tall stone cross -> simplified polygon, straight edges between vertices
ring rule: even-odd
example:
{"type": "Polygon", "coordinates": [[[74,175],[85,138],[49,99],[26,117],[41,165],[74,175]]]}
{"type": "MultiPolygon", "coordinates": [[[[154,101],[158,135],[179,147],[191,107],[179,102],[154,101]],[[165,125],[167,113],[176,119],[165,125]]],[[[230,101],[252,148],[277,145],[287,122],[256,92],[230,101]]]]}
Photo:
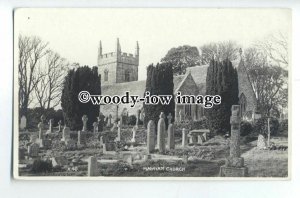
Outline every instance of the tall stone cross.
{"type": "Polygon", "coordinates": [[[169,126],[172,122],[172,118],[173,118],[170,112],[167,117],[168,121],[168,124],[169,126]]]}
{"type": "Polygon", "coordinates": [[[243,177],[247,176],[248,170],[248,168],[244,166],[244,158],[241,157],[240,148],[240,125],[241,121],[240,112],[240,105],[233,105],[231,109],[232,113],[231,117],[230,118],[231,129],[230,146],[230,155],[226,160],[225,165],[220,167],[220,176],[223,177],[243,177]]]}
{"type": "Polygon", "coordinates": [[[83,123],[83,127],[82,131],[87,131],[87,123],[88,119],[87,115],[83,115],[82,118],[83,123]]]}

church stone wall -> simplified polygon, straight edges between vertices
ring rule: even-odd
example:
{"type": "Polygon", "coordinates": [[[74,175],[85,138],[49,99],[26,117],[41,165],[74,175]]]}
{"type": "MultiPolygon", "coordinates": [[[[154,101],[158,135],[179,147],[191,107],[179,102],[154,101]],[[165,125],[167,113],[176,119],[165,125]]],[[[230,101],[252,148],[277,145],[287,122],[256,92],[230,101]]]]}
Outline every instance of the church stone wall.
{"type": "Polygon", "coordinates": [[[238,76],[239,94],[239,99],[241,95],[244,94],[246,99],[246,108],[245,112],[250,111],[254,112],[256,108],[256,98],[253,90],[246,72],[243,60],[239,64],[237,71],[238,71],[238,76]]]}

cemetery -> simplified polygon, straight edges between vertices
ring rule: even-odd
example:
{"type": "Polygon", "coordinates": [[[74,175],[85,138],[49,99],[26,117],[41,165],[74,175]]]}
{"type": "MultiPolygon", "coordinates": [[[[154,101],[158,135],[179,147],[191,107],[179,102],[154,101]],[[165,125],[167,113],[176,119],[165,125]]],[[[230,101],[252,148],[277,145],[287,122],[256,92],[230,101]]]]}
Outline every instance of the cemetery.
{"type": "Polygon", "coordinates": [[[21,121],[19,137],[19,175],[24,176],[94,176],[99,177],[103,176],[122,177],[155,177],[159,176],[170,177],[256,177],[260,176],[269,177],[287,177],[287,138],[280,136],[266,138],[262,135],[241,137],[241,119],[239,115],[240,105],[233,105],[230,121],[231,127],[230,138],[223,136],[212,134],[210,130],[206,128],[191,129],[192,121],[182,121],[172,122],[172,115],[165,116],[163,112],[160,113],[157,127],[151,119],[145,126],[142,120],[137,121],[135,125],[127,124],[121,117],[117,122],[110,116],[100,116],[92,125],[92,129],[88,130],[87,123],[89,118],[85,115],[82,116],[82,129],[78,131],[72,131],[60,121],[54,125],[52,118],[46,120],[45,116],[40,116],[40,121],[35,131],[26,129],[26,121],[21,121]]]}

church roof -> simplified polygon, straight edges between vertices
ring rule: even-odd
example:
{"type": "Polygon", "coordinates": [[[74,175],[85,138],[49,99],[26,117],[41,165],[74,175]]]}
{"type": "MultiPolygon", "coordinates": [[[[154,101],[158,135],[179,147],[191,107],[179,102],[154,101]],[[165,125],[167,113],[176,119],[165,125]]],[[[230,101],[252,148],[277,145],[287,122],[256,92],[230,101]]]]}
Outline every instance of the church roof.
{"type": "MultiPolygon", "coordinates": [[[[141,98],[144,94],[146,85],[146,80],[143,80],[139,81],[135,81],[122,83],[118,83],[110,85],[105,85],[101,87],[102,95],[111,95],[109,96],[117,95],[121,95],[125,94],[125,91],[129,91],[131,93],[129,94],[139,95],[141,98]]],[[[173,77],[174,87],[174,92],[180,85],[180,84],[184,79],[186,75],[179,75],[173,77]]]]}
{"type": "Polygon", "coordinates": [[[186,73],[191,73],[191,74],[199,89],[199,93],[201,94],[205,94],[206,90],[206,83],[207,69],[209,65],[201,65],[190,67],[189,66],[186,70],[186,73]]]}

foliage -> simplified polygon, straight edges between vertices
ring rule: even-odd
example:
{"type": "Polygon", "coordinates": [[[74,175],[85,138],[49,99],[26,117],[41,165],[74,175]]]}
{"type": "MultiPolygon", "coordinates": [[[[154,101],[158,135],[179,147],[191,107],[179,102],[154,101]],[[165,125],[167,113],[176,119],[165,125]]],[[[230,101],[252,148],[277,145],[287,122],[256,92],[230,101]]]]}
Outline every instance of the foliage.
{"type": "Polygon", "coordinates": [[[288,134],[288,119],[284,119],[286,120],[282,120],[280,123],[279,128],[279,132],[282,136],[283,135],[287,136],[288,134]]]}
{"type": "Polygon", "coordinates": [[[242,121],[240,127],[240,132],[241,136],[246,136],[250,134],[253,130],[253,127],[251,123],[246,121],[242,121]]]}
{"type": "Polygon", "coordinates": [[[202,64],[209,64],[211,59],[222,60],[228,59],[231,61],[233,61],[237,59],[238,57],[238,50],[240,47],[236,42],[232,41],[223,41],[225,42],[210,43],[203,45],[200,48],[201,53],[200,55],[200,59],[202,64]]]}
{"type": "Polygon", "coordinates": [[[152,95],[172,95],[172,98],[169,104],[170,105],[162,105],[161,103],[155,104],[150,104],[144,105],[145,118],[144,119],[144,125],[147,126],[147,123],[151,120],[153,120],[156,126],[158,122],[160,113],[164,111],[166,124],[167,122],[167,118],[166,118],[169,113],[171,113],[171,114],[174,119],[175,103],[173,95],[173,90],[174,86],[173,79],[173,72],[172,65],[169,63],[160,63],[162,64],[157,64],[155,68],[152,64],[147,67],[147,76],[145,94],[147,91],[152,95]]]}
{"type": "Polygon", "coordinates": [[[33,163],[31,170],[34,173],[43,173],[52,171],[52,162],[47,160],[48,161],[44,161],[39,159],[37,161],[36,159],[33,163]]]}
{"type": "Polygon", "coordinates": [[[34,36],[28,37],[30,36],[19,35],[18,42],[18,70],[19,104],[19,111],[21,116],[24,115],[27,117],[27,111],[29,106],[33,100],[33,96],[32,96],[35,87],[40,81],[43,75],[39,72],[39,68],[41,60],[48,52],[47,48],[48,44],[42,41],[39,37],[34,36]]]}
{"type": "Polygon", "coordinates": [[[178,74],[180,75],[185,73],[187,67],[191,67],[199,64],[199,52],[197,48],[192,46],[185,45],[183,46],[178,46],[180,47],[170,49],[166,55],[161,61],[164,63],[168,62],[172,64],[173,68],[173,71],[175,75],[178,74]]]}
{"type": "Polygon", "coordinates": [[[36,128],[38,124],[41,120],[40,119],[43,114],[47,120],[52,119],[54,120],[53,126],[57,126],[59,121],[61,120],[63,125],[64,118],[63,120],[63,113],[61,109],[57,110],[52,109],[54,108],[45,109],[38,107],[31,109],[30,108],[26,111],[28,111],[27,126],[27,128],[31,129],[32,128],[36,128]]]}
{"type": "Polygon", "coordinates": [[[231,109],[232,105],[238,104],[238,79],[237,72],[235,68],[233,68],[232,63],[227,59],[221,62],[213,60],[211,61],[207,71],[206,86],[206,95],[220,95],[222,99],[220,105],[214,105],[211,109],[206,109],[207,117],[209,121],[209,127],[213,134],[219,134],[223,135],[230,131],[230,123],[231,109]]]}
{"type": "Polygon", "coordinates": [[[84,67],[80,67],[75,70],[70,70],[65,78],[62,94],[61,100],[61,104],[66,124],[68,126],[73,130],[78,130],[82,128],[82,116],[86,114],[88,118],[87,125],[88,129],[92,129],[92,124],[96,121],[99,114],[99,105],[93,105],[92,102],[82,103],[78,100],[78,96],[79,92],[84,91],[88,91],[92,95],[100,95],[101,93],[100,77],[96,67],[92,68],[85,66],[84,67]]]}
{"type": "Polygon", "coordinates": [[[245,51],[245,68],[257,100],[258,110],[265,116],[271,116],[272,112],[280,112],[280,107],[287,107],[288,99],[288,87],[287,85],[288,71],[279,66],[269,64],[266,56],[261,52],[255,48],[250,48],[245,51]]]}
{"type": "MultiPolygon", "coordinates": [[[[264,117],[262,117],[255,122],[254,127],[254,131],[267,137],[268,133],[268,118],[264,117]]],[[[273,135],[277,135],[279,130],[279,123],[277,119],[275,118],[270,118],[270,123],[269,121],[270,127],[270,135],[275,136],[273,135]]]]}
{"type": "Polygon", "coordinates": [[[197,121],[193,121],[192,124],[191,128],[193,129],[191,130],[196,129],[208,129],[209,127],[209,123],[207,118],[205,117],[203,117],[203,118],[197,121]]]}
{"type": "Polygon", "coordinates": [[[128,118],[128,125],[135,125],[136,123],[136,119],[137,119],[135,115],[130,115],[128,118]]]}

